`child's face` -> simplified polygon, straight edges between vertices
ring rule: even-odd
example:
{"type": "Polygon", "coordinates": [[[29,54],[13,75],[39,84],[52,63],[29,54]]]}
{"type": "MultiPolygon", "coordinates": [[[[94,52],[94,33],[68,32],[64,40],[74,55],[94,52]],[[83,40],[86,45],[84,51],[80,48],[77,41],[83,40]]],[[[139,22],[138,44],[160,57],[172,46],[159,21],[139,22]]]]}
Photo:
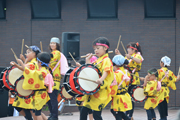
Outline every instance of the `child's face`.
{"type": "Polygon", "coordinates": [[[50,48],[53,50],[56,50],[56,42],[51,42],[50,44],[50,48]]]}
{"type": "Polygon", "coordinates": [[[148,73],[149,80],[155,80],[156,78],[157,77],[153,74],[148,73]]]}
{"type": "Polygon", "coordinates": [[[96,56],[100,57],[104,55],[105,54],[106,54],[107,47],[101,46],[94,46],[93,49],[94,47],[94,51],[96,55],[96,56]]]}
{"type": "Polygon", "coordinates": [[[160,66],[163,67],[164,67],[164,64],[161,60],[160,62],[160,66]]]}
{"type": "Polygon", "coordinates": [[[133,55],[131,54],[135,53],[135,50],[131,48],[127,48],[127,51],[129,55],[133,55]]]}
{"type": "Polygon", "coordinates": [[[36,58],[36,53],[29,49],[27,49],[25,56],[26,54],[26,58],[28,62],[32,60],[34,58],[36,58]]]}

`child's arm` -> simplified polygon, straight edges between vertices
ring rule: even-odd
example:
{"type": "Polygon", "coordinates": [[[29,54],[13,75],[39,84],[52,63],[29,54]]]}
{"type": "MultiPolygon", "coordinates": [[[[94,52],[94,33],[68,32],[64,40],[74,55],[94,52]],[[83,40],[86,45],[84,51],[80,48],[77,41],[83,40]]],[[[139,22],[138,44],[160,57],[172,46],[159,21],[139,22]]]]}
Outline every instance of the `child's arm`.
{"type": "MultiPolygon", "coordinates": [[[[141,63],[141,60],[137,58],[133,57],[132,60],[133,60],[137,63],[139,63],[137,64],[141,63]]],[[[125,56],[129,59],[131,59],[131,55],[127,54],[125,56]]]]}
{"type": "Polygon", "coordinates": [[[14,66],[23,71],[24,71],[22,67],[22,66],[19,65],[13,61],[12,62],[11,60],[10,65],[14,66]]]}
{"type": "Polygon", "coordinates": [[[23,71],[25,70],[25,66],[22,61],[21,59],[17,59],[18,64],[20,64],[22,68],[22,72],[23,71]]]}
{"type": "Polygon", "coordinates": [[[177,83],[180,79],[180,75],[178,75],[176,81],[177,83]]]}
{"type": "Polygon", "coordinates": [[[109,73],[105,71],[101,77],[101,78],[96,81],[96,83],[101,84],[102,84],[105,78],[106,78],[108,74],[109,73]]]}
{"type": "Polygon", "coordinates": [[[146,86],[147,85],[147,81],[149,81],[149,76],[147,75],[144,80],[144,82],[143,86],[146,86]]]}
{"type": "Polygon", "coordinates": [[[143,77],[139,77],[141,81],[144,81],[146,79],[143,77]]]}
{"type": "Polygon", "coordinates": [[[76,66],[79,67],[82,65],[78,62],[76,62],[76,66]]]}

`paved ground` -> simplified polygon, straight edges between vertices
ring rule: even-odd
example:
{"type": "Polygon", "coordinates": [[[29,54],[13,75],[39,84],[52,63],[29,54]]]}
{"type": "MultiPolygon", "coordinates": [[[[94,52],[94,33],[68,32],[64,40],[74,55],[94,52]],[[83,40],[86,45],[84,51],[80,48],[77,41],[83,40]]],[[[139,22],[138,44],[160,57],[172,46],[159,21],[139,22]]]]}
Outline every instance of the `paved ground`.
{"type": "MultiPolygon", "coordinates": [[[[134,120],[147,120],[146,111],[143,109],[135,109],[134,116],[134,120]]],[[[79,112],[73,112],[72,114],[74,115],[67,115],[69,114],[65,115],[67,114],[63,115],[59,115],[59,120],[79,120],[79,112]]],[[[177,119],[177,117],[179,109],[175,108],[177,109],[173,108],[169,108],[168,113],[169,113],[168,120],[180,120],[180,119],[177,119]]],[[[111,114],[109,110],[105,109],[104,109],[102,113],[103,120],[115,120],[115,119],[112,114],[111,114]]],[[[0,118],[0,120],[26,120],[21,116],[17,116],[19,117],[10,117],[0,118]]],[[[156,108],[155,113],[156,111],[157,120],[159,120],[159,114],[156,108]]]]}

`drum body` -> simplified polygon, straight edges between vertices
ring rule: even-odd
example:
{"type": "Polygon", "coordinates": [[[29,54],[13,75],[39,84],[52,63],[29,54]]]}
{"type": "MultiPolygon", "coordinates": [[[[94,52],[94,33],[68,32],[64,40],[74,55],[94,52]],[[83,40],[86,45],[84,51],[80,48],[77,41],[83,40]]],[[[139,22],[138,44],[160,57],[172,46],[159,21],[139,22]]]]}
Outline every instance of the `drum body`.
{"type": "Polygon", "coordinates": [[[23,76],[21,77],[17,80],[16,79],[15,86],[15,91],[16,95],[22,98],[27,99],[34,95],[35,92],[32,90],[24,90],[22,86],[23,86],[24,78],[23,76]]]}
{"type": "Polygon", "coordinates": [[[131,89],[130,94],[131,96],[133,101],[136,102],[144,102],[147,98],[148,97],[144,95],[144,90],[143,86],[138,85],[136,86],[135,86],[131,89]]]}

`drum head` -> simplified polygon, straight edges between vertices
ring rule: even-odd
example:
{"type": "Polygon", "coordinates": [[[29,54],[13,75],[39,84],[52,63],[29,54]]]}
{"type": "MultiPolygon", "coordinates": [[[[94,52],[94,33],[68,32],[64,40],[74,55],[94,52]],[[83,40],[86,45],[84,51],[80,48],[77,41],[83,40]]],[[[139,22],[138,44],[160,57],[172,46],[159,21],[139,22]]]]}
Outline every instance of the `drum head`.
{"type": "Polygon", "coordinates": [[[86,91],[90,91],[88,92],[93,91],[98,87],[98,84],[94,83],[94,82],[99,79],[99,74],[96,72],[97,71],[91,68],[87,67],[88,68],[83,68],[85,69],[81,70],[78,77],[85,78],[87,78],[93,81],[95,81],[93,82],[82,79],[77,80],[79,81],[79,84],[82,88],[83,89],[86,91]]]}
{"type": "Polygon", "coordinates": [[[68,100],[72,100],[73,98],[73,96],[72,96],[68,93],[64,87],[63,85],[61,88],[60,94],[63,99],[68,100]]]}
{"type": "Polygon", "coordinates": [[[100,85],[93,82],[91,82],[94,81],[95,81],[101,77],[101,73],[97,67],[91,64],[86,64],[84,65],[83,65],[76,71],[74,76],[75,78],[74,77],[75,81],[75,85],[76,85],[78,90],[82,92],[84,94],[90,95],[94,94],[99,91],[100,87],[100,85]],[[86,79],[93,80],[91,81],[90,81],[83,79],[79,79],[81,78],[88,78],[86,79]],[[79,78],[77,77],[81,77],[79,78]]]}
{"type": "Polygon", "coordinates": [[[25,79],[22,79],[18,81],[16,87],[16,89],[19,95],[20,94],[22,96],[27,96],[31,94],[32,92],[32,90],[24,90],[22,87],[24,80],[25,79]]]}
{"type": "Polygon", "coordinates": [[[16,68],[12,69],[9,73],[9,81],[13,86],[14,84],[17,79],[23,75],[23,71],[19,70],[18,68],[16,68]]]}
{"type": "Polygon", "coordinates": [[[148,97],[144,95],[144,91],[143,86],[136,86],[132,89],[131,93],[133,94],[131,94],[133,101],[138,102],[142,102],[146,100],[147,98],[148,97]]]}

